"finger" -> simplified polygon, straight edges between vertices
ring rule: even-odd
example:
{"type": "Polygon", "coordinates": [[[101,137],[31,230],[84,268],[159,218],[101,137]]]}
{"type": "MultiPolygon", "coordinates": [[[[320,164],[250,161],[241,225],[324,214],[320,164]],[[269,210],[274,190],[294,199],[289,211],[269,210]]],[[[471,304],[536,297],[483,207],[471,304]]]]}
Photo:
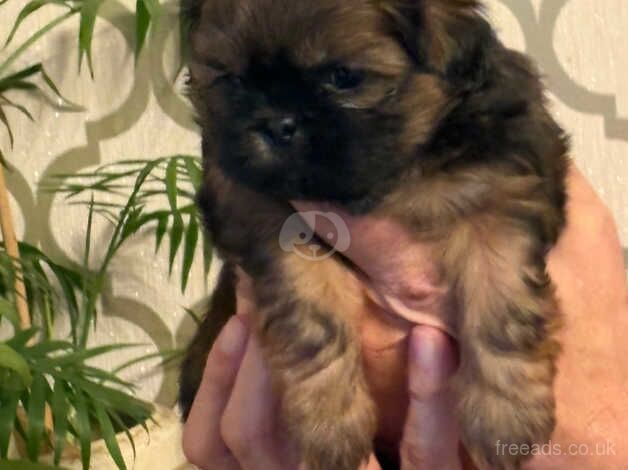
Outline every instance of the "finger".
{"type": "Polygon", "coordinates": [[[275,418],[277,406],[272,390],[271,382],[268,370],[263,360],[263,355],[257,339],[251,336],[229,401],[221,422],[221,434],[224,441],[244,470],[278,470],[288,468],[297,468],[297,465],[286,466],[284,450],[278,446],[278,431],[275,418]]]}
{"type": "Polygon", "coordinates": [[[362,466],[361,465],[360,470],[381,470],[381,467],[376,458],[375,455],[371,454],[371,455],[368,462],[362,466]]]}
{"type": "Polygon", "coordinates": [[[410,337],[409,368],[409,381],[410,405],[401,446],[402,469],[424,469],[457,470],[461,468],[458,452],[458,438],[456,422],[453,410],[454,402],[447,383],[457,367],[457,356],[454,345],[447,335],[434,328],[420,326],[414,328],[410,337]]]}
{"type": "Polygon", "coordinates": [[[245,327],[239,318],[233,317],[226,324],[209,354],[202,380],[183,430],[183,448],[186,458],[193,464],[202,469],[223,470],[235,470],[240,468],[223,441],[220,434],[220,424],[223,413],[226,407],[237,376],[238,369],[244,353],[247,335],[245,327]]]}

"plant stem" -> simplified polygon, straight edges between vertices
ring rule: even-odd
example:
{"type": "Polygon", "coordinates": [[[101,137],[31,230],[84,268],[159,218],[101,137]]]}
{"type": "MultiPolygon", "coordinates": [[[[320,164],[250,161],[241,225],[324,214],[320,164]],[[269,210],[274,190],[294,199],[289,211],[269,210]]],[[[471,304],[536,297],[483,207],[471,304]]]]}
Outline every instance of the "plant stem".
{"type": "MultiPolygon", "coordinates": [[[[0,225],[7,254],[14,260],[19,260],[19,253],[18,244],[14,229],[13,220],[4,173],[4,167],[0,164],[0,225]]],[[[22,274],[20,269],[16,269],[15,281],[14,288],[16,296],[16,307],[19,315],[21,328],[24,329],[30,328],[32,323],[30,317],[26,295],[26,290],[22,274]]]]}
{"type": "MultiPolygon", "coordinates": [[[[121,209],[117,224],[111,237],[103,260],[95,276],[89,285],[87,283],[87,278],[84,276],[84,289],[86,293],[84,297],[82,323],[80,330],[79,346],[83,349],[87,346],[90,325],[94,322],[96,301],[102,292],[108,268],[111,261],[125,239],[122,234],[124,226],[128,221],[127,218],[130,212],[136,203],[138,194],[142,186],[155,167],[162,163],[165,159],[157,159],[148,162],[142,169],[136,178],[133,189],[124,207],[121,209]]],[[[85,255],[83,268],[86,277],[89,268],[88,264],[91,241],[91,231],[93,212],[93,199],[92,199],[88,221],[85,255]]]]}

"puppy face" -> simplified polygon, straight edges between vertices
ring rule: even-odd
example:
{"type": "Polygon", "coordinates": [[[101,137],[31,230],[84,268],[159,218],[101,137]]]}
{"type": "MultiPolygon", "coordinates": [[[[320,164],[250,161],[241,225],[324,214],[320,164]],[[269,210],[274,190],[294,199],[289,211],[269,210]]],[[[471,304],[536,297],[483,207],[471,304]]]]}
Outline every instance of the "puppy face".
{"type": "Polygon", "coordinates": [[[446,78],[448,47],[443,17],[439,19],[439,9],[446,9],[444,17],[462,15],[471,2],[459,0],[438,0],[413,2],[372,0],[206,0],[190,8],[195,24],[191,33],[190,89],[206,141],[225,173],[242,183],[259,191],[286,199],[324,200],[347,205],[369,206],[416,163],[420,146],[428,140],[451,103],[451,87],[446,78]],[[401,11],[406,2],[414,5],[407,11],[401,11]]]}

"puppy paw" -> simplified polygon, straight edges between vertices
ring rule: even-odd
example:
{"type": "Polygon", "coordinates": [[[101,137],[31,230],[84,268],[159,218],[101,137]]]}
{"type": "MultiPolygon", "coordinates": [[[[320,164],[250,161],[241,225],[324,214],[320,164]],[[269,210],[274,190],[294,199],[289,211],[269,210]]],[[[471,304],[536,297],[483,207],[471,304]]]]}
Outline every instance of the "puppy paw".
{"type": "MultiPolygon", "coordinates": [[[[372,445],[376,423],[376,415],[374,406],[371,399],[364,390],[355,390],[351,393],[344,394],[343,403],[338,401],[337,388],[332,387],[329,393],[322,393],[315,399],[317,403],[301,410],[289,409],[287,413],[298,413],[300,422],[297,426],[291,426],[292,436],[301,452],[302,458],[308,470],[357,470],[363,463],[367,462],[372,450],[372,445]],[[325,404],[331,402],[344,405],[342,410],[334,406],[325,411],[325,404]]],[[[295,416],[286,418],[294,422],[295,416]]],[[[343,386],[339,383],[337,387],[343,386]]]]}
{"type": "MultiPolygon", "coordinates": [[[[535,447],[538,451],[542,445],[548,442],[555,427],[554,401],[549,386],[546,391],[538,396],[538,390],[530,390],[527,400],[521,401],[486,388],[473,387],[466,392],[462,403],[460,421],[462,440],[472,460],[479,470],[519,470],[524,462],[532,457],[535,447]]],[[[523,395],[518,393],[519,398],[523,395]]]]}

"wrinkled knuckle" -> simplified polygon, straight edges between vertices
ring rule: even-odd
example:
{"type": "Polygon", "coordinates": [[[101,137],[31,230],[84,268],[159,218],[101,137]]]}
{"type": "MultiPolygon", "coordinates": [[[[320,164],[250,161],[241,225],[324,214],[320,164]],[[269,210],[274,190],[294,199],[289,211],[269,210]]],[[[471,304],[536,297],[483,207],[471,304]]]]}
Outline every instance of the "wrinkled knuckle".
{"type": "Polygon", "coordinates": [[[403,468],[417,470],[432,469],[436,468],[440,470],[460,470],[461,466],[455,446],[443,446],[442,443],[434,443],[422,442],[419,440],[409,441],[404,439],[400,448],[400,454],[403,468]]]}
{"type": "Polygon", "coordinates": [[[443,384],[437,383],[433,381],[426,380],[422,382],[420,379],[410,380],[409,394],[411,401],[419,403],[423,403],[433,399],[443,392],[443,384]]]}
{"type": "Polygon", "coordinates": [[[431,468],[430,463],[424,454],[419,450],[417,446],[413,445],[410,443],[404,442],[401,446],[400,451],[400,455],[402,463],[404,468],[415,469],[419,470],[424,469],[431,468]]]}

